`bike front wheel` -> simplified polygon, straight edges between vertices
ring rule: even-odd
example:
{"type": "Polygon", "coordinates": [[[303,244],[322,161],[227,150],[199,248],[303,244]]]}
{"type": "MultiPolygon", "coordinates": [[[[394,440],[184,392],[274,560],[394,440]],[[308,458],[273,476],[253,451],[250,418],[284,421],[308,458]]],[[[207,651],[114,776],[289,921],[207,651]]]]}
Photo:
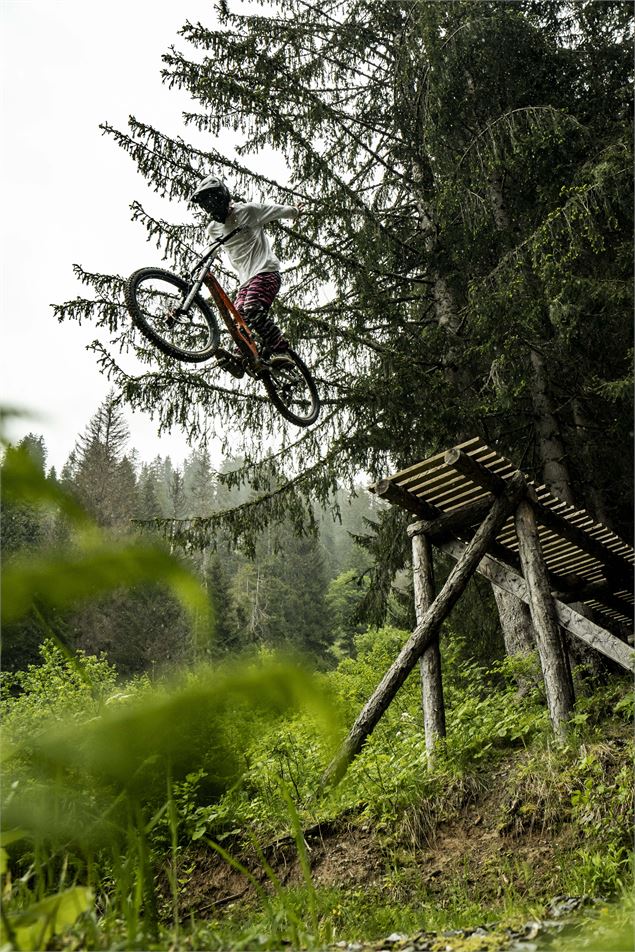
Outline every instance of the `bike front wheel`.
{"type": "Polygon", "coordinates": [[[287,350],[270,358],[267,369],[261,377],[269,398],[276,408],[284,418],[299,426],[309,426],[317,420],[320,410],[320,402],[315,383],[310,372],[299,356],[293,350],[287,350]]]}
{"type": "Polygon", "coordinates": [[[188,282],[166,270],[155,268],[144,268],[133,273],[125,284],[124,295],[126,306],[135,324],[148,340],[165,354],[187,362],[201,362],[213,356],[219,345],[220,334],[216,317],[207,303],[197,294],[186,313],[181,306],[190,289],[188,282]]]}

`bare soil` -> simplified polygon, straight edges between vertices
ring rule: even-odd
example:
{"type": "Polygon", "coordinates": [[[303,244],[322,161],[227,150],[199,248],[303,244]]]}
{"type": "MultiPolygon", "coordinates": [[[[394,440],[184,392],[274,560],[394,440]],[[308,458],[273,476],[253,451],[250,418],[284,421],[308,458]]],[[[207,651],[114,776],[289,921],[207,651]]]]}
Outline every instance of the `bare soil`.
{"type": "MultiPolygon", "coordinates": [[[[573,847],[574,833],[564,815],[561,824],[517,821],[523,805],[508,790],[505,777],[492,775],[486,789],[466,788],[457,799],[448,815],[439,820],[430,813],[430,805],[423,804],[405,815],[398,830],[388,832],[354,818],[316,825],[304,832],[315,887],[338,887],[343,889],[383,887],[395,901],[407,901],[412,896],[424,894],[437,898],[455,890],[458,884],[477,896],[481,903],[495,902],[511,886],[519,897],[538,902],[545,901],[559,891],[560,857],[573,847]]],[[[210,915],[224,906],[255,898],[257,890],[248,877],[232,868],[207,846],[192,848],[183,859],[189,880],[182,902],[182,914],[210,915]]],[[[291,886],[303,884],[302,868],[291,836],[263,846],[265,858],[282,884],[291,886]]],[[[226,850],[244,866],[264,889],[270,890],[270,880],[254,850],[228,846],[226,850]]]]}

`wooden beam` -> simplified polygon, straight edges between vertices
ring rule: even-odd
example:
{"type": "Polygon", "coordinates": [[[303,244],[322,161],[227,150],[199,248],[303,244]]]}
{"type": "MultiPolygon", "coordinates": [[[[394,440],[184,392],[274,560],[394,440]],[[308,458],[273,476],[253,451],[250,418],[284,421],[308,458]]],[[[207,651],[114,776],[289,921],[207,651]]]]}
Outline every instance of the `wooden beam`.
{"type": "MultiPolygon", "coordinates": [[[[457,537],[463,539],[470,538],[474,531],[475,524],[483,517],[491,503],[491,496],[463,508],[444,513],[431,520],[423,519],[409,525],[407,531],[410,537],[423,533],[431,541],[440,548],[457,537]]],[[[543,549],[547,563],[551,588],[560,592],[562,601],[572,600],[574,595],[578,601],[585,597],[580,591],[581,582],[578,577],[565,575],[569,558],[557,560],[554,565],[550,564],[552,551],[551,546],[555,544],[560,548],[568,549],[571,559],[581,560],[585,556],[577,549],[571,549],[572,543],[565,540],[551,539],[543,549]],[[572,598],[567,597],[570,589],[572,598]]],[[[608,586],[600,586],[589,593],[608,606],[621,611],[630,617],[632,606],[610,594],[608,586]]],[[[519,571],[520,565],[516,552],[494,541],[489,548],[490,553],[519,571]]],[[[511,532],[506,534],[506,539],[511,543],[512,537],[511,532]]],[[[516,543],[515,530],[512,538],[516,543]]]]}
{"type": "Polygon", "coordinates": [[[434,519],[438,514],[438,510],[413,494],[404,489],[389,479],[383,479],[369,488],[377,495],[391,504],[396,505],[424,519],[434,519]]]}
{"type": "MultiPolygon", "coordinates": [[[[433,762],[437,742],[446,736],[446,726],[441,667],[441,659],[438,633],[419,659],[422,706],[428,764],[433,762]]],[[[417,534],[412,537],[412,560],[415,614],[417,625],[422,622],[427,611],[433,603],[435,590],[432,550],[430,542],[425,535],[417,534]]]]}
{"type": "MultiPolygon", "coordinates": [[[[537,519],[544,526],[551,529],[560,537],[606,565],[620,578],[632,585],[633,567],[624,554],[609,547],[608,542],[594,537],[559,511],[555,511],[542,503],[535,489],[529,487],[528,494],[533,504],[537,519]]],[[[467,454],[459,446],[445,452],[444,463],[480,487],[495,495],[500,494],[506,482],[501,476],[493,472],[467,454]]],[[[582,512],[579,517],[588,521],[593,525],[592,517],[582,512]]],[[[569,507],[563,504],[565,510],[569,507]]]]}
{"type": "Polygon", "coordinates": [[[611,610],[620,614],[625,620],[623,624],[627,626],[630,620],[632,630],[632,623],[634,606],[631,602],[624,599],[603,587],[594,591],[592,586],[589,586],[589,590],[576,596],[566,591],[564,593],[556,592],[554,596],[567,605],[572,602],[585,602],[593,600],[605,608],[611,610]]]}
{"type": "Polygon", "coordinates": [[[412,538],[419,534],[423,534],[432,542],[439,543],[450,539],[466,530],[474,531],[474,526],[480,523],[491,507],[492,502],[490,497],[469,505],[437,516],[431,520],[421,520],[408,526],[407,533],[412,538]]]}
{"type": "Polygon", "coordinates": [[[560,583],[560,588],[553,591],[554,597],[565,604],[571,602],[582,602],[594,599],[606,606],[620,612],[628,618],[632,617],[633,611],[632,602],[615,591],[615,586],[610,585],[604,580],[585,584],[578,577],[563,577],[560,583]]]}
{"type": "MultiPolygon", "coordinates": [[[[395,477],[401,482],[404,482],[435,468],[443,461],[444,452],[440,452],[405,469],[398,472],[395,477]]],[[[473,452],[488,453],[492,452],[489,448],[484,445],[479,437],[474,437],[459,445],[459,448],[473,452]]]]}
{"type": "MultiPolygon", "coordinates": [[[[629,645],[606,630],[583,616],[558,599],[554,599],[556,613],[560,626],[588,645],[614,661],[624,669],[635,673],[635,653],[629,645]]],[[[525,581],[520,574],[503,562],[486,555],[481,561],[477,571],[495,585],[512,594],[529,605],[529,598],[525,581]]],[[[464,543],[457,541],[449,541],[440,546],[440,550],[458,561],[465,549],[464,543]]]]}
{"type": "Polygon", "coordinates": [[[322,777],[321,787],[338,782],[344,774],[350,762],[357,754],[411,671],[414,665],[434,639],[442,624],[461,595],[492,540],[515,507],[527,488],[524,479],[519,472],[508,483],[505,493],[494,502],[491,509],[448,578],[443,588],[404,645],[397,658],[382,679],[356,720],[348,735],[322,777]]]}
{"type": "Polygon", "coordinates": [[[494,495],[500,495],[504,490],[506,481],[463,452],[458,446],[447,451],[444,458],[446,464],[476,484],[494,495]]]}

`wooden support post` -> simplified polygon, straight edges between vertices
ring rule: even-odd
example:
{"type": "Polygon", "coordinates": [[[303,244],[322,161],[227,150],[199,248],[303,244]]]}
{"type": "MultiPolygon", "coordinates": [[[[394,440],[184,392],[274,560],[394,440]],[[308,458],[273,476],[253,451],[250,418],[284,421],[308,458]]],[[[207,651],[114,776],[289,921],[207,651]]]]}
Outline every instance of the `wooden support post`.
{"type": "Polygon", "coordinates": [[[339,781],[346,771],[349,764],[359,751],[404,682],[418,659],[432,642],[440,628],[463,591],[489,546],[509,516],[515,509],[526,488],[522,474],[517,473],[508,481],[504,494],[495,500],[489,513],[466,548],[463,555],[450,574],[444,586],[404,645],[398,657],[386,673],[359,715],[345,740],[321,779],[321,787],[339,781]]]}
{"type": "Polygon", "coordinates": [[[515,517],[520,557],[529,597],[530,610],[544,679],[548,707],[554,732],[562,739],[566,736],[568,719],[573,709],[574,699],[572,678],[565,649],[561,637],[547,572],[541,550],[534,513],[530,503],[523,499],[518,506],[515,517]]]}
{"type": "MultiPolygon", "coordinates": [[[[445,712],[441,670],[441,659],[438,633],[436,637],[424,652],[419,661],[421,686],[422,705],[428,763],[433,762],[436,743],[446,736],[445,712]]],[[[421,624],[426,612],[434,601],[434,576],[431,544],[423,533],[412,534],[412,557],[415,613],[417,625],[421,624]]]]}

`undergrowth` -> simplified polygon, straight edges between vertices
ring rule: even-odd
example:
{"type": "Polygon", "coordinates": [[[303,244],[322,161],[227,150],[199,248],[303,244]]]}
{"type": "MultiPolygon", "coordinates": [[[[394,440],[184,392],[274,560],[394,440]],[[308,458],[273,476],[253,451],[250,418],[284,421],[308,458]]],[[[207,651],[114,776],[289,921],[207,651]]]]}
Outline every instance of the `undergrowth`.
{"type": "Polygon", "coordinates": [[[319,779],[344,730],[401,644],[405,633],[388,628],[358,636],[356,661],[343,660],[337,669],[314,678],[265,656],[242,668],[188,670],[172,683],[152,684],[145,678],[119,685],[106,661],[81,656],[79,667],[50,642],[43,646],[42,663],[6,683],[1,705],[9,754],[5,767],[3,820],[12,832],[2,841],[9,861],[4,875],[5,937],[18,948],[36,948],[37,935],[76,934],[86,948],[161,948],[170,934],[173,947],[236,948],[321,945],[344,938],[378,938],[391,931],[461,927],[477,920],[526,915],[548,896],[541,894],[536,870],[512,852],[528,835],[558,842],[547,888],[572,895],[617,896],[630,882],[630,817],[633,777],[629,725],[633,699],[619,679],[579,700],[567,746],[553,744],[539,686],[518,701],[516,679],[523,673],[508,660],[487,670],[454,658],[450,632],[444,670],[449,734],[427,765],[416,676],[410,678],[338,788],[320,794],[319,779]],[[485,824],[511,848],[486,860],[478,871],[448,867],[441,880],[427,882],[421,873],[424,854],[434,849],[438,831],[477,807],[489,811],[485,824]],[[363,832],[379,860],[378,875],[364,883],[314,882],[303,830],[318,828],[351,843],[363,832]],[[188,922],[185,898],[202,886],[196,879],[200,850],[248,884],[233,902],[194,907],[188,922]],[[286,837],[299,856],[295,878],[285,882],[267,847],[286,837]]]}

